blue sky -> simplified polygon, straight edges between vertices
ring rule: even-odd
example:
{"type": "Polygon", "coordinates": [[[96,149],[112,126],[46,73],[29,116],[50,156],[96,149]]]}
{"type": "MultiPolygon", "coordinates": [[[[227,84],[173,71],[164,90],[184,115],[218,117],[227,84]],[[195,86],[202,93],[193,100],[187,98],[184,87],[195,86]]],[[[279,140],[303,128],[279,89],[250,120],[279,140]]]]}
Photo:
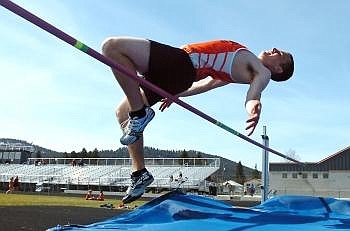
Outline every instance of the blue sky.
{"type": "MultiPolygon", "coordinates": [[[[263,112],[261,120],[252,138],[260,142],[263,125],[267,126],[267,131],[270,138],[270,147],[284,153],[294,150],[301,161],[317,161],[348,146],[350,141],[349,108],[350,64],[348,53],[350,46],[349,21],[350,1],[335,1],[315,0],[256,1],[215,1],[193,0],[163,1],[158,0],[136,1],[123,0],[115,1],[69,0],[51,1],[17,1],[18,4],[100,52],[101,43],[106,37],[120,35],[148,38],[175,46],[180,46],[187,43],[219,39],[229,39],[242,43],[255,53],[275,47],[289,51],[294,55],[295,73],[292,79],[283,83],[271,82],[262,95],[263,112]]],[[[114,112],[123,95],[109,68],[6,10],[0,7],[0,87],[0,137],[21,139],[58,151],[79,151],[84,147],[88,149],[116,149],[120,147],[119,139],[121,132],[115,119],[114,112]]],[[[145,145],[163,149],[177,150],[190,149],[218,155],[254,167],[255,163],[261,165],[261,150],[174,104],[164,112],[157,111],[154,119],[145,130],[145,145]]],[[[244,133],[246,114],[244,107],[245,96],[248,86],[232,84],[198,96],[182,98],[188,103],[207,114],[237,130],[244,133]]],[[[283,161],[280,157],[270,155],[270,161],[283,161]]]]}

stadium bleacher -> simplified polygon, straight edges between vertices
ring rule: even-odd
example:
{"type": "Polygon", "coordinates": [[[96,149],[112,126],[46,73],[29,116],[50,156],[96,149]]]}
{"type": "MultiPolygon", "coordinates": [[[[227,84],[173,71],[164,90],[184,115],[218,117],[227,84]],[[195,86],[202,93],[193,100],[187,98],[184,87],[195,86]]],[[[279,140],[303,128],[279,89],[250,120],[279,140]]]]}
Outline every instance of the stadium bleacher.
{"type": "MultiPolygon", "coordinates": [[[[52,185],[74,185],[117,186],[126,186],[130,183],[131,163],[130,159],[124,158],[109,158],[105,160],[93,158],[83,160],[83,166],[72,165],[73,158],[52,158],[42,159],[30,158],[26,164],[0,164],[0,182],[7,182],[11,176],[19,176],[20,182],[40,185],[44,183],[49,183],[52,185]]],[[[220,158],[200,158],[201,160],[190,158],[183,159],[175,158],[146,158],[147,168],[153,175],[155,180],[150,187],[157,188],[168,188],[175,184],[181,184],[187,188],[198,189],[204,185],[207,178],[218,170],[220,166],[220,158]],[[182,175],[181,183],[178,179],[179,175],[182,175]]]]}

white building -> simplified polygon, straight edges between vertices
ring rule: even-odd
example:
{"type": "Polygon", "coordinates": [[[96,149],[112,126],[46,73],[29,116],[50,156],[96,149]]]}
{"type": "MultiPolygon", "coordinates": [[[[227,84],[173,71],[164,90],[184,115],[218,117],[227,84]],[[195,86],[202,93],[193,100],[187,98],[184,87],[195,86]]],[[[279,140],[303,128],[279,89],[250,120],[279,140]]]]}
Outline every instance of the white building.
{"type": "Polygon", "coordinates": [[[6,163],[10,164],[21,164],[26,162],[29,157],[31,157],[32,153],[34,153],[35,149],[34,146],[30,145],[25,145],[21,143],[10,143],[0,142],[0,164],[6,163]]]}
{"type": "Polygon", "coordinates": [[[350,198],[350,146],[316,163],[306,163],[305,167],[294,163],[269,163],[269,177],[270,191],[271,191],[278,195],[305,195],[340,198],[350,198]]]}

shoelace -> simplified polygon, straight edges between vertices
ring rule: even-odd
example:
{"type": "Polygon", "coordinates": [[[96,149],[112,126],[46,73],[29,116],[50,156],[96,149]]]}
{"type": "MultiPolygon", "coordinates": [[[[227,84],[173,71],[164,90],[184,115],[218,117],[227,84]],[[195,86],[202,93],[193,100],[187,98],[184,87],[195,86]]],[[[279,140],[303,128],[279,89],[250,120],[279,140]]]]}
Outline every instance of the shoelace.
{"type": "Polygon", "coordinates": [[[133,188],[135,188],[136,182],[137,184],[138,178],[136,177],[131,177],[131,183],[130,187],[133,188]]]}
{"type": "Polygon", "coordinates": [[[132,119],[129,121],[128,128],[128,129],[132,131],[137,129],[141,123],[142,122],[137,121],[139,120],[132,119]]]}
{"type": "Polygon", "coordinates": [[[121,128],[124,134],[127,134],[131,136],[141,136],[142,134],[142,132],[139,132],[133,131],[133,129],[136,125],[136,123],[140,123],[140,122],[133,120],[129,118],[128,119],[122,122],[121,124],[121,128]]]}
{"type": "Polygon", "coordinates": [[[143,182],[145,179],[146,178],[148,178],[148,176],[146,177],[143,173],[141,176],[137,178],[138,177],[131,177],[131,186],[129,187],[134,188],[135,188],[137,182],[140,180],[143,182]]]}
{"type": "Polygon", "coordinates": [[[127,125],[130,119],[129,118],[124,121],[120,123],[121,129],[124,130],[127,128],[127,125]]]}

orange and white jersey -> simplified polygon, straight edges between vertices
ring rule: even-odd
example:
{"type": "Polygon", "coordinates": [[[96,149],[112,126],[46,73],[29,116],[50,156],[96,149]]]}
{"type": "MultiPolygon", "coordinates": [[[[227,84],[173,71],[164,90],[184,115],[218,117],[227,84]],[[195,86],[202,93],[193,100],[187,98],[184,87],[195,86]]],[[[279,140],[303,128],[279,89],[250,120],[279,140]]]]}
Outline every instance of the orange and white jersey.
{"type": "Polygon", "coordinates": [[[227,82],[233,82],[232,74],[232,64],[236,53],[241,49],[247,49],[246,47],[238,43],[232,41],[224,40],[217,40],[213,41],[199,43],[189,44],[182,47],[189,55],[192,62],[196,70],[196,81],[203,79],[209,76],[215,79],[218,79],[227,82]]]}

